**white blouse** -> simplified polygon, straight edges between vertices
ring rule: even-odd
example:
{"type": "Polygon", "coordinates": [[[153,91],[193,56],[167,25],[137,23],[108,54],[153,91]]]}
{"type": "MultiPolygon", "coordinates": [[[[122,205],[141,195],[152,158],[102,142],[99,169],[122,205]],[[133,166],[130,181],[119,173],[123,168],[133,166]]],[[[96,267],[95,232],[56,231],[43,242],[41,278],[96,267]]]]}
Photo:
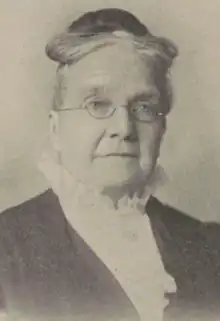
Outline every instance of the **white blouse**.
{"type": "MultiPolygon", "coordinates": [[[[83,184],[78,184],[73,196],[72,190],[64,188],[62,179],[62,186],[59,186],[61,180],[53,181],[54,191],[58,196],[65,215],[71,225],[104,263],[117,279],[139,313],[141,321],[151,320],[152,321],[162,321],[163,317],[163,311],[168,302],[164,297],[164,292],[174,292],[176,288],[174,280],[166,273],[153,235],[148,216],[141,211],[139,207],[141,201],[136,199],[130,200],[126,197],[119,201],[117,210],[108,198],[100,195],[94,190],[83,184]]],[[[146,204],[148,196],[145,195],[144,203],[146,204]]],[[[47,172],[47,177],[51,177],[51,173],[47,172]]]]}

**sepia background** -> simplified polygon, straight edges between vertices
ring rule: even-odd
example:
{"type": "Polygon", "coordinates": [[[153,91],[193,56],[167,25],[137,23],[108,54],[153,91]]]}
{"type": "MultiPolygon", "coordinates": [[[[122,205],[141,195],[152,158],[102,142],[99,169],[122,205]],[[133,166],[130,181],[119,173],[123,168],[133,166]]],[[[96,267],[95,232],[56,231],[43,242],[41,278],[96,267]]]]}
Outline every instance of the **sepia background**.
{"type": "Polygon", "coordinates": [[[174,109],[168,120],[168,131],[162,148],[161,163],[164,167],[169,178],[167,184],[160,188],[157,193],[161,200],[204,220],[220,220],[220,199],[219,195],[220,183],[220,88],[220,47],[219,43],[220,17],[220,1],[180,0],[113,0],[109,1],[93,0],[19,0],[0,0],[0,34],[1,44],[0,57],[1,61],[0,76],[0,138],[0,210],[19,203],[47,188],[46,183],[35,167],[41,150],[47,146],[47,112],[50,106],[55,65],[44,56],[44,46],[50,36],[86,10],[97,9],[103,7],[118,7],[130,10],[144,22],[153,33],[170,38],[179,46],[180,54],[173,68],[173,82],[175,93],[174,109]]]}

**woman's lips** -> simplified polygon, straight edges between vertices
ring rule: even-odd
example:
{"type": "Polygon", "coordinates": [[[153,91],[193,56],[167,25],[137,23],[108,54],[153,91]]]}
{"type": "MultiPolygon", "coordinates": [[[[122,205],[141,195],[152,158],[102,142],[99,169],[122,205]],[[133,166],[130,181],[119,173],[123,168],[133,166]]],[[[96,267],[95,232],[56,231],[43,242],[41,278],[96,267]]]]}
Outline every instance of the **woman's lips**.
{"type": "Polygon", "coordinates": [[[137,154],[125,152],[118,153],[114,152],[115,153],[111,153],[100,155],[96,155],[95,158],[100,157],[100,158],[115,157],[123,157],[121,158],[125,157],[136,158],[138,157],[137,154]]]}

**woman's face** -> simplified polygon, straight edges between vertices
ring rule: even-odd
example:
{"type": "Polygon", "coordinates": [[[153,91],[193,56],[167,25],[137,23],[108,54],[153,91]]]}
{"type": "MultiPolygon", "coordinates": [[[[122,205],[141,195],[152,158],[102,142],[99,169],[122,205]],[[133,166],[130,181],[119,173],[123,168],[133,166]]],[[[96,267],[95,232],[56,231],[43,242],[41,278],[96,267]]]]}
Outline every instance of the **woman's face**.
{"type": "Polygon", "coordinates": [[[155,166],[159,151],[161,141],[164,131],[164,117],[156,117],[150,122],[141,122],[134,118],[132,111],[138,107],[142,113],[146,107],[154,108],[160,104],[160,92],[156,85],[152,68],[152,64],[140,58],[130,46],[123,46],[115,45],[97,51],[88,55],[72,66],[68,68],[66,79],[67,88],[64,97],[63,109],[71,109],[51,113],[51,132],[54,144],[61,157],[62,163],[74,177],[104,186],[117,185],[127,181],[142,169],[146,177],[151,174],[155,166]],[[111,117],[99,119],[92,117],[87,111],[92,111],[92,115],[98,112],[104,115],[107,109],[116,109],[111,117]]]}

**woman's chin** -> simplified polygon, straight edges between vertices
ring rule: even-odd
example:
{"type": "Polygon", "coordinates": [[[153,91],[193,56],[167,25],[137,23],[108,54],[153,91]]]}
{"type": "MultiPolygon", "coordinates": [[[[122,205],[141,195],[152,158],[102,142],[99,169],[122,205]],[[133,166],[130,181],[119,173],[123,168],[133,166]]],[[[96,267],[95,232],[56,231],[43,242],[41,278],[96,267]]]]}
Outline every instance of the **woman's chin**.
{"type": "Polygon", "coordinates": [[[96,186],[102,187],[113,186],[120,186],[125,184],[130,179],[132,175],[126,174],[128,175],[118,175],[117,177],[108,175],[103,176],[95,177],[90,181],[96,186]]]}
{"type": "Polygon", "coordinates": [[[139,163],[137,159],[126,160],[122,160],[120,159],[118,160],[112,161],[112,162],[104,160],[98,161],[93,163],[90,174],[91,176],[91,180],[92,180],[94,184],[105,186],[114,185],[120,185],[129,180],[138,171],[140,167],[139,163]]]}

